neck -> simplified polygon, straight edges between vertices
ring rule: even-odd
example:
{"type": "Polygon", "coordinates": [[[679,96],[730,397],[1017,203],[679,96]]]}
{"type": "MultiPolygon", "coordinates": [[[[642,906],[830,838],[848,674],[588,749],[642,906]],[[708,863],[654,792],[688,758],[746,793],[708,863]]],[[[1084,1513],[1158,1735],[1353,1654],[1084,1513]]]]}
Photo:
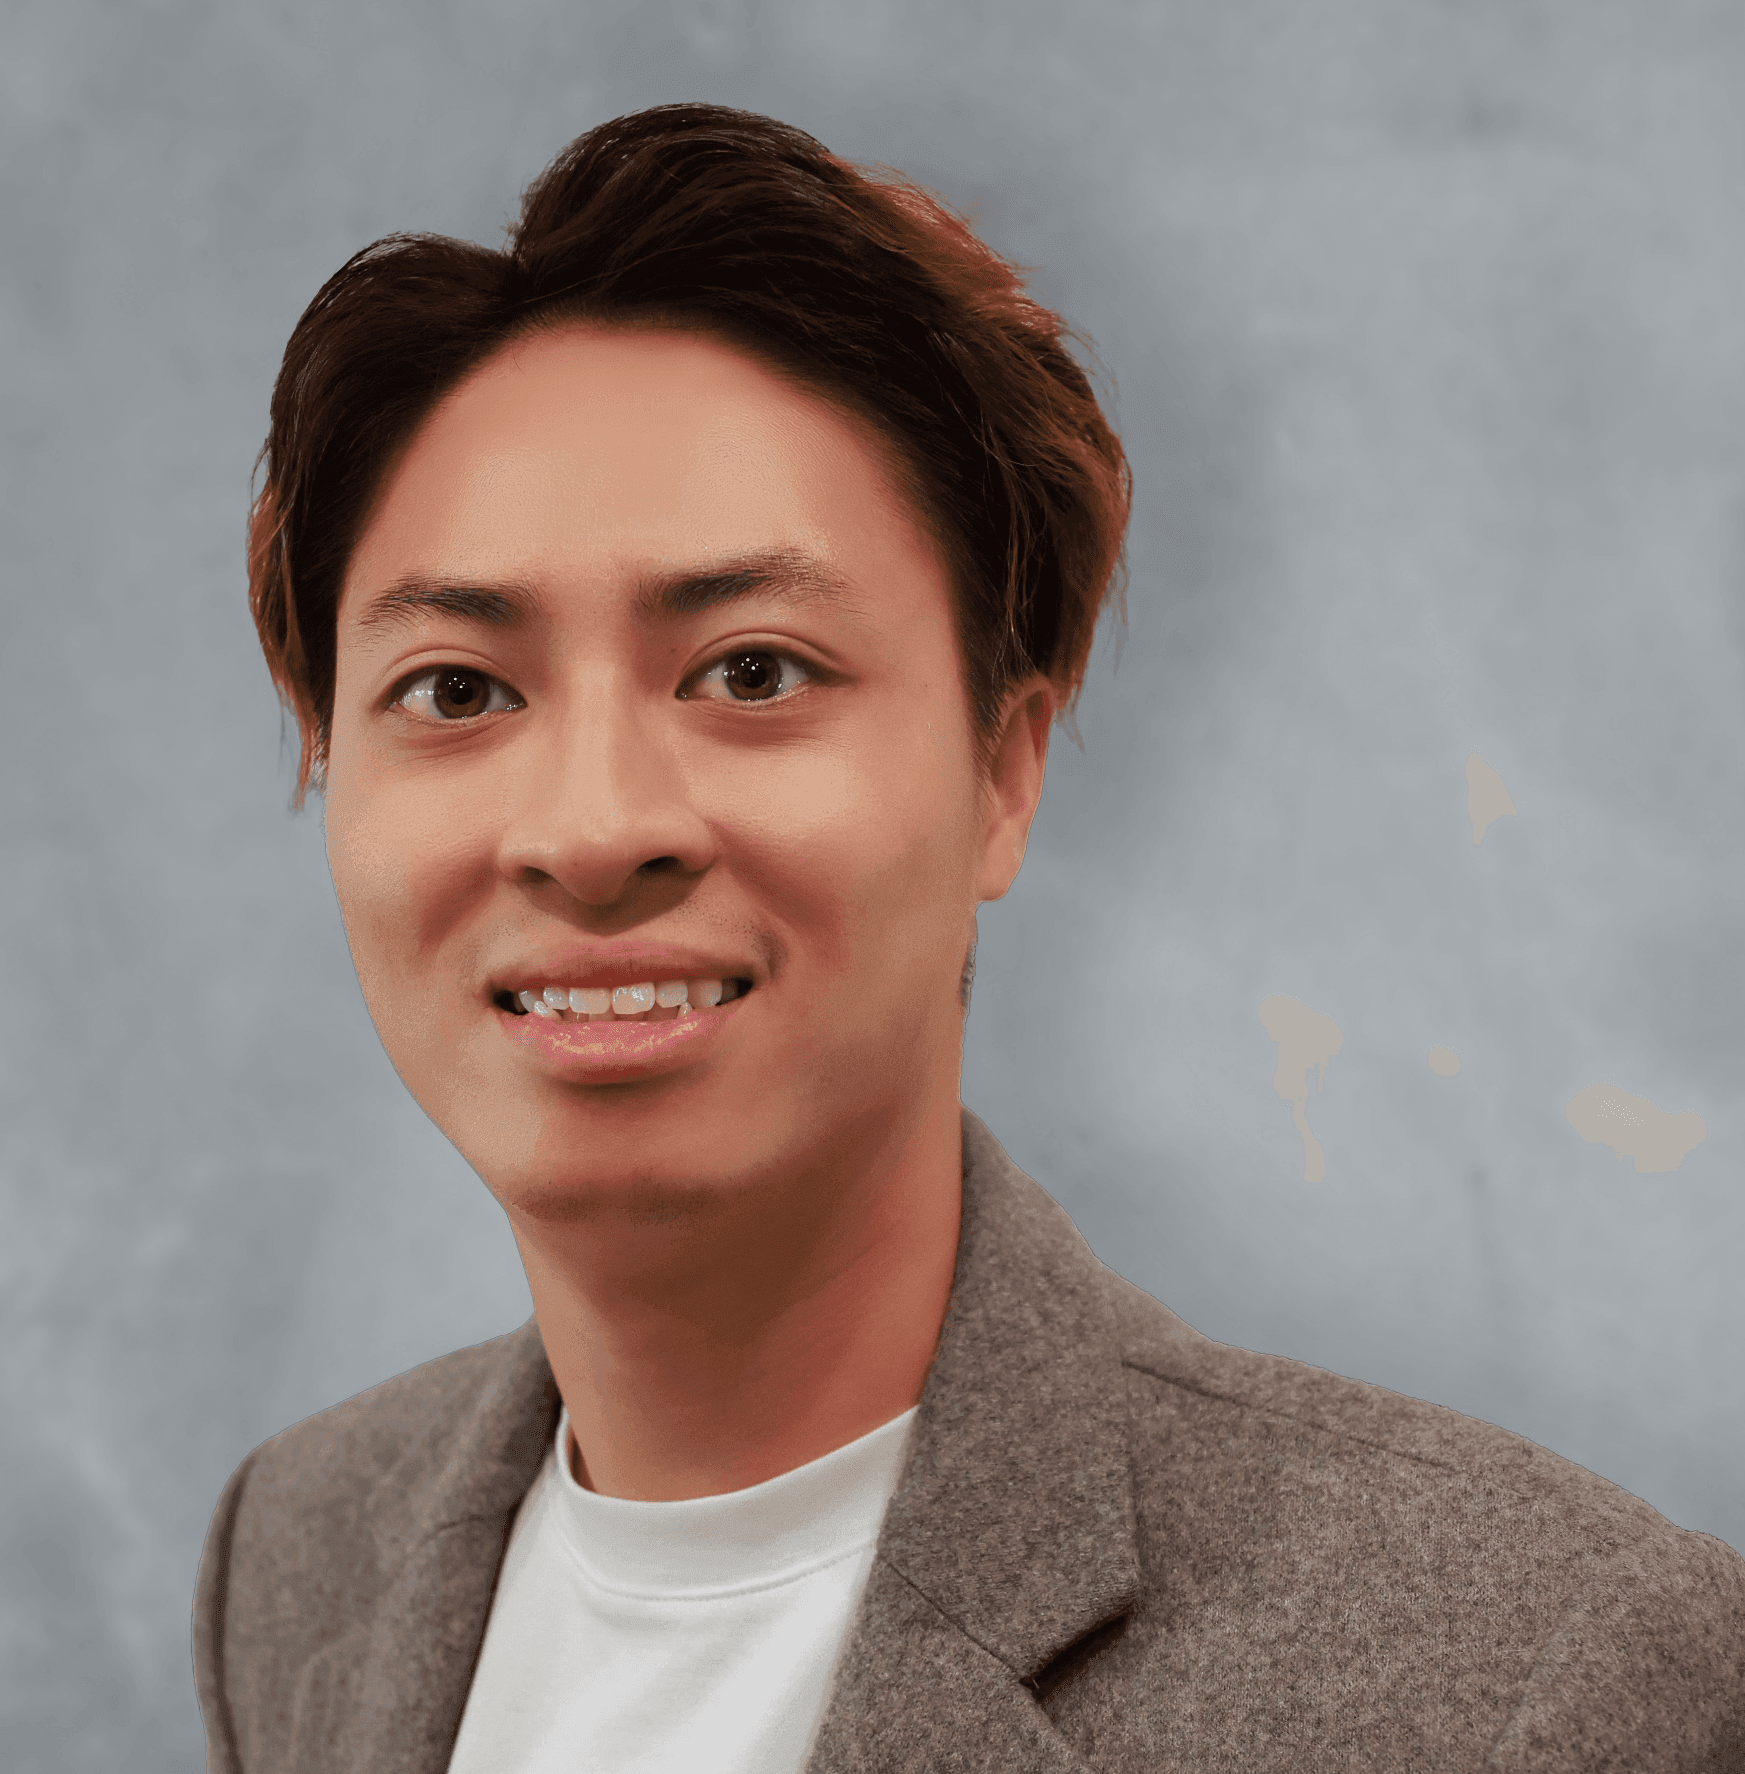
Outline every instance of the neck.
{"type": "Polygon", "coordinates": [[[955,1088],[904,1123],[880,1116],[882,1133],[859,1127],[807,1154],[780,1175],[712,1191],[690,1191],[663,1211],[644,1200],[638,1212],[584,1223],[512,1218],[548,1358],[576,1438],[571,1465],[580,1481],[604,1495],[660,1501],[719,1494],[765,1481],[841,1447],[913,1406],[919,1399],[950,1293],[961,1209],[961,1123],[955,1088]]]}

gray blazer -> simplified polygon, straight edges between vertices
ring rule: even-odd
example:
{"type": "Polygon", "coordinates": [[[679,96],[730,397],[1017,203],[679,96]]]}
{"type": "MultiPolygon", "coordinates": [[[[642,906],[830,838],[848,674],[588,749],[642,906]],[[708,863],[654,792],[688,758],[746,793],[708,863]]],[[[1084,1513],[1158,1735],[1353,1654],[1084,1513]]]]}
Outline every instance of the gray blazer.
{"type": "MultiPolygon", "coordinates": [[[[1296,1363],[1213,1343],[1095,1260],[1063,1213],[966,1113],[964,1209],[954,1288],[907,1457],[810,1764],[812,1774],[907,1770],[1073,1771],[1504,1770],[1745,1771],[1745,1560],[1715,1537],[1677,1529],[1639,1499],[1520,1437],[1438,1407],[1296,1363]]],[[[192,1635],[211,1769],[222,1774],[443,1774],[458,1728],[513,1514],[553,1438],[559,1400],[534,1321],[514,1333],[429,1363],[279,1434],[247,1456],[222,1493],[201,1561],[192,1635]]]]}

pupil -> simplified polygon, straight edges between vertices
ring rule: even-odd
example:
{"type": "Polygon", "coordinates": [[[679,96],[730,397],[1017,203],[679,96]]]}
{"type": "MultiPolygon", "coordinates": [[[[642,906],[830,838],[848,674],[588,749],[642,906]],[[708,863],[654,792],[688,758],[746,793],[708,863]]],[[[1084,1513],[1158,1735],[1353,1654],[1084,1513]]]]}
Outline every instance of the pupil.
{"type": "Polygon", "coordinates": [[[471,671],[453,670],[438,673],[433,699],[434,705],[442,714],[462,716],[474,712],[483,699],[484,684],[479,674],[471,671]]]}
{"type": "Polygon", "coordinates": [[[740,656],[728,663],[724,675],[732,689],[746,699],[767,699],[776,689],[779,676],[778,662],[770,655],[754,654],[740,656]]]}

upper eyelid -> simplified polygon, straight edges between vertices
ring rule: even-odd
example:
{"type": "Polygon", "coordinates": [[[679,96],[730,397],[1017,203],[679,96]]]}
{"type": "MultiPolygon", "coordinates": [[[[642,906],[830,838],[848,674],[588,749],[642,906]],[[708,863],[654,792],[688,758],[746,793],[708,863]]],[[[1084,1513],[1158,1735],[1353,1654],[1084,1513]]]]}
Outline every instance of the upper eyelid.
{"type": "Polygon", "coordinates": [[[715,644],[699,663],[685,674],[681,682],[690,682],[731,657],[744,654],[765,653],[790,660],[815,678],[832,675],[834,669],[798,643],[769,641],[754,637],[715,644]]]}
{"type": "Polygon", "coordinates": [[[388,698],[393,699],[404,695],[410,686],[433,673],[446,669],[473,671],[484,677],[497,681],[496,675],[485,668],[457,658],[438,658],[418,665],[397,675],[386,692],[388,698]]]}

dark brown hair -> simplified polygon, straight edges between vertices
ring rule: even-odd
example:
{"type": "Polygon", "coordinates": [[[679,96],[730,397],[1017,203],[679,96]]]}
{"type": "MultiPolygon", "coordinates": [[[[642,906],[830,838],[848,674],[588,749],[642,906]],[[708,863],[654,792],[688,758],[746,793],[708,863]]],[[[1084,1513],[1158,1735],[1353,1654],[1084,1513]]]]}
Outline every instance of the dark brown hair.
{"type": "Polygon", "coordinates": [[[761,116],[710,105],[666,105],[619,118],[583,134],[528,188],[503,252],[435,235],[391,235],[357,253],[323,286],[293,329],[274,388],[248,547],[250,606],[275,684],[297,717],[302,743],[295,805],[324,765],[333,709],[338,603],[346,566],[384,474],[432,409],[468,372],[518,334],[571,320],[674,325],[719,336],[872,423],[885,439],[904,491],[939,545],[952,582],[970,711],[983,742],[993,737],[1008,691],[1040,671],[1070,705],[1081,682],[1100,609],[1120,597],[1131,483],[1125,456],[1066,340],[1076,336],[1025,293],[1018,274],[933,197],[883,168],[877,178],[840,161],[804,132],[761,116]]]}

